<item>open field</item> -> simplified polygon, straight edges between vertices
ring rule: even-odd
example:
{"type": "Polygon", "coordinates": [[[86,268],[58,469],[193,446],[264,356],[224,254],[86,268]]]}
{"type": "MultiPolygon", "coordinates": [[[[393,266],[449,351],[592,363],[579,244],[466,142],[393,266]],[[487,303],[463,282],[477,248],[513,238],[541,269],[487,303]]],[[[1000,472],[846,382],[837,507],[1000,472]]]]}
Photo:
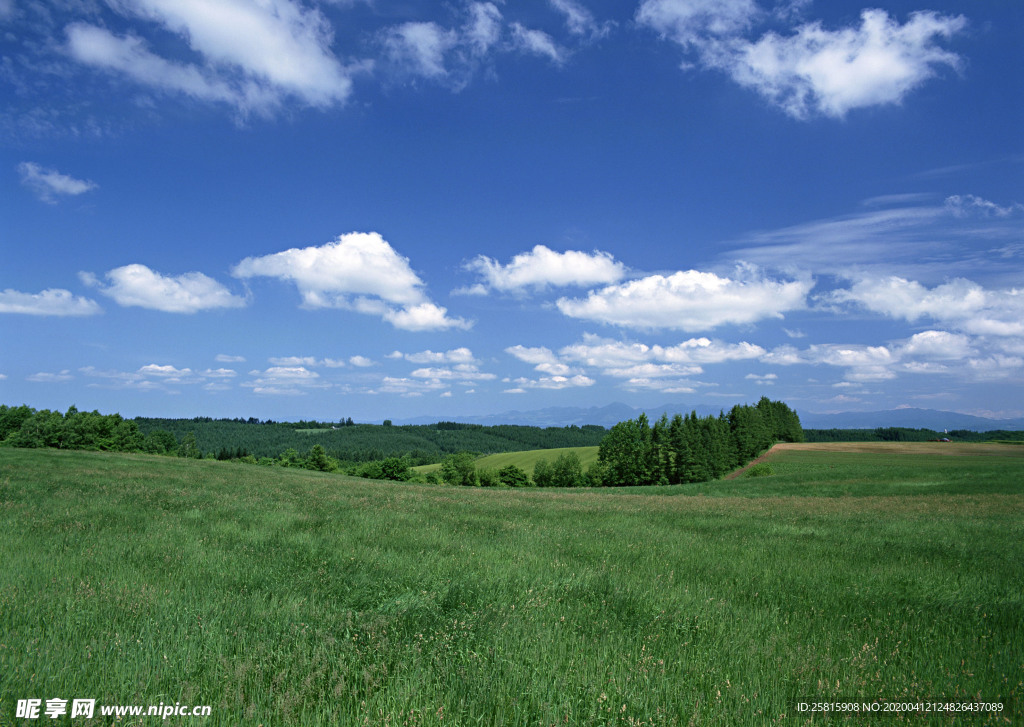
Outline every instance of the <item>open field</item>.
{"type": "MultiPolygon", "coordinates": [[[[782,449],[770,455],[775,476],[663,488],[559,491],[462,488],[384,483],[310,472],[138,455],[0,448],[0,724],[13,724],[15,699],[87,697],[101,704],[210,704],[211,717],[169,719],[166,724],[574,725],[957,724],[1013,724],[1024,717],[1024,449],[1010,446],[969,456],[939,457],[933,452],[782,449]],[[991,702],[1003,704],[999,713],[813,715],[796,711],[800,702],[991,702]]],[[[47,724],[106,724],[100,720],[48,720],[47,724]]],[[[144,718],[118,724],[164,724],[144,718]]]]}
{"type": "MultiPolygon", "coordinates": [[[[572,447],[522,451],[492,454],[478,458],[475,462],[477,468],[498,470],[512,464],[523,470],[531,475],[538,461],[543,460],[553,463],[561,454],[572,451],[576,452],[579,457],[584,470],[597,461],[599,446],[590,446],[588,447],[572,447]]],[[[414,472],[425,473],[440,470],[441,464],[424,465],[412,468],[414,472]]]]}

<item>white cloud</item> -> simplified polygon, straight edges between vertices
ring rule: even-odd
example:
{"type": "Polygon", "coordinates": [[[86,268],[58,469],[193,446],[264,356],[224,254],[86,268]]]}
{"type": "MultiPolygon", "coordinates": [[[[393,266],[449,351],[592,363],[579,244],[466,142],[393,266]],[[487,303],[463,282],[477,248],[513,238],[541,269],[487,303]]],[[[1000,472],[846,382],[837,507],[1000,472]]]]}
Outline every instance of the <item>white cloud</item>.
{"type": "Polygon", "coordinates": [[[224,354],[219,354],[215,356],[215,361],[223,363],[236,363],[245,362],[245,357],[241,356],[232,355],[224,354]]]}
{"type": "Polygon", "coordinates": [[[211,0],[182,2],[178,0],[119,0],[117,10],[157,24],[184,40],[193,52],[201,57],[202,64],[182,64],[151,53],[135,35],[119,39],[100,27],[78,24],[67,28],[69,52],[77,61],[131,76],[134,80],[160,89],[184,93],[200,99],[228,102],[243,111],[269,109],[292,97],[310,106],[326,107],[346,101],[351,91],[353,69],[344,67],[331,52],[333,36],[328,20],[317,10],[288,0],[265,0],[255,3],[238,0],[211,0]]]}
{"type": "Polygon", "coordinates": [[[97,314],[103,311],[94,300],[74,296],[70,291],[62,289],[48,289],[36,294],[27,293],[6,289],[0,293],[0,313],[16,313],[32,315],[63,316],[84,316],[97,314]]]}
{"type": "Polygon", "coordinates": [[[307,308],[337,307],[380,316],[397,328],[415,331],[451,328],[469,328],[471,323],[459,318],[448,318],[446,309],[429,301],[423,290],[424,284],[412,269],[407,258],[400,255],[377,233],[353,233],[340,235],[336,241],[320,246],[295,248],[265,256],[246,258],[232,268],[232,275],[244,279],[259,276],[273,277],[295,283],[307,308]]]}
{"type": "Polygon", "coordinates": [[[672,364],[641,363],[623,367],[614,367],[605,369],[604,374],[619,378],[635,379],[639,378],[648,379],[659,379],[673,377],[681,377],[695,375],[703,373],[702,367],[694,365],[672,364]]]}
{"type": "Polygon", "coordinates": [[[574,35],[586,37],[590,39],[598,39],[606,36],[610,33],[613,26],[612,22],[598,23],[590,11],[574,0],[549,0],[550,4],[558,11],[564,15],[569,32],[574,35]]]}
{"type": "Polygon", "coordinates": [[[499,10],[492,2],[475,2],[470,5],[469,10],[471,16],[463,31],[464,38],[476,56],[482,56],[498,43],[501,35],[503,18],[499,10]]]}
{"type": "Polygon", "coordinates": [[[953,195],[946,198],[945,203],[946,208],[956,217],[966,217],[974,215],[984,217],[992,217],[1005,218],[1024,210],[1024,205],[1017,203],[1005,206],[1001,205],[974,195],[953,195]]]}
{"type": "Polygon", "coordinates": [[[728,256],[774,269],[781,267],[814,271],[816,275],[832,274],[842,277],[871,274],[880,277],[893,274],[932,280],[969,275],[1003,277],[1018,271],[1023,248],[1019,242],[1024,231],[1024,215],[1017,214],[1017,204],[1000,205],[968,195],[949,197],[946,202],[906,203],[926,199],[920,195],[889,195],[863,203],[875,203],[871,209],[828,219],[816,220],[776,230],[758,232],[742,238],[728,256]],[[878,207],[883,198],[898,206],[878,207]]]}
{"type": "Polygon", "coordinates": [[[857,304],[874,312],[913,322],[925,318],[941,321],[968,333],[1001,336],[1024,336],[1024,289],[988,290],[969,280],[958,278],[930,289],[918,282],[895,276],[883,277],[864,277],[854,283],[849,289],[835,291],[829,296],[833,301],[857,304]]]}
{"type": "Polygon", "coordinates": [[[643,329],[673,329],[694,332],[729,324],[749,324],[765,318],[782,318],[784,312],[804,308],[806,296],[812,286],[811,280],[772,281],[741,271],[743,276],[735,279],[720,277],[713,273],[690,270],[675,273],[669,276],[655,275],[590,292],[586,299],[560,298],[555,305],[567,316],[627,327],[643,329]]]}
{"type": "MultiPolygon", "coordinates": [[[[485,285],[480,289],[481,293],[486,287],[505,292],[518,292],[530,288],[541,290],[551,286],[584,286],[613,283],[625,278],[626,268],[622,263],[615,261],[611,254],[599,251],[591,253],[571,250],[560,253],[553,251],[543,245],[536,245],[531,251],[515,255],[509,263],[504,265],[486,256],[480,255],[465,266],[467,270],[478,272],[482,277],[485,285]]],[[[479,292],[474,288],[469,292],[479,292]]]]}
{"type": "Polygon", "coordinates": [[[427,367],[414,370],[410,375],[417,379],[446,380],[456,380],[464,382],[491,380],[498,378],[495,374],[480,371],[477,365],[472,363],[463,363],[445,367],[427,367]]]}
{"type": "Polygon", "coordinates": [[[17,168],[23,185],[31,189],[41,201],[51,204],[56,204],[58,196],[77,196],[95,189],[99,186],[92,181],[78,179],[51,169],[46,169],[33,162],[21,162],[17,168]]]}
{"type": "Polygon", "coordinates": [[[905,24],[896,23],[884,10],[864,10],[861,15],[861,27],[830,31],[815,23],[802,25],[788,38],[770,32],[756,42],[739,41],[710,50],[704,55],[707,63],[725,69],[739,84],[752,88],[795,118],[804,119],[815,113],[842,119],[851,109],[898,103],[911,91],[936,74],[939,67],[960,68],[960,58],[954,53],[940,49],[935,43],[936,38],[948,38],[962,30],[967,22],[962,16],[944,16],[931,12],[913,13],[905,24]]]}
{"type": "Polygon", "coordinates": [[[901,348],[901,355],[905,356],[944,360],[951,360],[960,361],[976,353],[969,336],[936,330],[929,330],[914,334],[901,348]]]}
{"type": "Polygon", "coordinates": [[[231,294],[222,284],[199,272],[190,272],[174,277],[162,275],[141,264],[131,264],[111,270],[104,275],[109,284],[103,285],[92,273],[79,273],[83,283],[97,287],[100,292],[112,298],[121,306],[135,306],[167,312],[192,313],[207,309],[244,307],[247,303],[245,298],[231,294]]]}
{"type": "Polygon", "coordinates": [[[62,383],[75,379],[69,370],[63,370],[59,373],[43,372],[39,372],[26,377],[26,381],[37,383],[62,383]]]}
{"type": "Polygon", "coordinates": [[[199,373],[199,376],[205,378],[222,379],[237,377],[237,372],[231,369],[221,368],[216,369],[207,369],[199,373]]]}
{"type": "MultiPolygon", "coordinates": [[[[675,42],[703,66],[723,70],[738,84],[751,88],[795,118],[804,119],[816,114],[840,118],[853,109],[901,102],[906,95],[946,67],[960,69],[961,57],[936,45],[938,40],[951,38],[966,28],[966,18],[930,12],[913,12],[902,25],[882,10],[872,9],[862,11],[860,26],[827,31],[819,22],[801,24],[788,36],[769,31],[754,42],[745,37],[756,22],[769,17],[751,0],[643,0],[637,13],[636,22],[675,42]]],[[[776,20],[791,22],[798,13],[775,13],[776,20]]]]}
{"type": "Polygon", "coordinates": [[[563,63],[565,59],[565,52],[558,45],[551,36],[541,30],[529,29],[519,23],[512,23],[511,28],[514,47],[519,51],[548,58],[551,61],[557,65],[563,63]]]}
{"type": "Polygon", "coordinates": [[[163,378],[176,379],[190,376],[194,373],[189,368],[179,369],[171,365],[148,364],[141,367],[137,372],[144,376],[155,376],[163,378]]]}
{"type": "Polygon", "coordinates": [[[388,355],[388,358],[397,359],[403,359],[412,363],[423,364],[455,363],[460,364],[474,364],[478,362],[469,348],[461,347],[443,352],[435,352],[431,350],[408,354],[396,351],[388,355]]]}
{"type": "Polygon", "coordinates": [[[443,391],[448,389],[449,385],[437,379],[423,380],[389,376],[383,378],[380,385],[366,393],[390,393],[408,397],[419,396],[429,392],[443,391]]]}
{"type": "Polygon", "coordinates": [[[198,100],[222,102],[241,107],[258,104],[259,98],[247,98],[257,90],[252,87],[244,91],[233,87],[210,72],[197,67],[168,60],[151,52],[143,39],[133,35],[118,37],[103,28],[77,22],[66,29],[69,54],[78,62],[105,70],[124,74],[139,83],[165,91],[181,93],[198,100]]]}
{"type": "Polygon", "coordinates": [[[315,357],[309,356],[289,356],[285,357],[269,357],[268,362],[275,366],[316,366],[318,361],[315,357]]]}
{"type": "Polygon", "coordinates": [[[448,318],[446,308],[427,301],[418,305],[410,306],[400,310],[388,310],[383,314],[383,318],[399,329],[411,331],[428,331],[454,328],[467,330],[473,326],[472,322],[461,318],[448,318]]]}
{"type": "Polygon", "coordinates": [[[767,352],[759,346],[745,342],[731,344],[703,337],[689,339],[673,346],[648,345],[643,343],[618,341],[585,333],[582,342],[564,347],[559,352],[563,359],[569,360],[604,369],[622,368],[641,363],[651,362],[677,364],[714,364],[729,361],[754,359],[762,357],[767,352]]]}
{"type": "Polygon", "coordinates": [[[514,380],[517,388],[510,390],[506,390],[505,393],[518,393],[518,390],[534,389],[557,390],[569,388],[588,387],[594,385],[596,381],[582,374],[570,377],[559,375],[541,377],[537,379],[518,378],[514,380]]]}
{"type": "Polygon", "coordinates": [[[790,346],[781,347],[762,357],[762,363],[781,365],[805,364],[834,366],[844,370],[845,386],[869,382],[892,380],[903,374],[926,375],[957,375],[976,380],[996,380],[1018,375],[1024,359],[1014,354],[1013,346],[1007,347],[1003,345],[1009,339],[980,336],[972,337],[963,334],[937,330],[928,330],[916,333],[907,339],[876,346],[857,344],[817,344],[800,351],[790,346]]]}
{"type": "Polygon", "coordinates": [[[622,384],[623,388],[633,391],[638,390],[650,390],[657,391],[664,394],[689,394],[696,393],[697,387],[694,382],[656,378],[637,377],[628,380],[622,384]]]}
{"type": "Polygon", "coordinates": [[[458,32],[445,29],[433,22],[409,22],[388,29],[385,33],[383,41],[386,49],[392,61],[408,68],[412,73],[429,78],[436,78],[446,76],[448,72],[445,66],[445,56],[458,42],[458,32]]]}
{"type": "Polygon", "coordinates": [[[323,381],[318,373],[310,370],[303,366],[271,366],[264,371],[254,370],[249,373],[255,378],[241,383],[242,387],[250,388],[255,394],[284,395],[291,395],[304,394],[308,388],[329,388],[330,384],[323,381]]]}
{"type": "Polygon", "coordinates": [[[547,374],[563,376],[579,372],[560,360],[551,350],[545,347],[527,347],[520,345],[505,348],[505,352],[522,361],[534,365],[535,370],[547,374]]]}
{"type": "Polygon", "coordinates": [[[473,74],[495,48],[499,48],[505,20],[497,6],[489,2],[475,2],[468,5],[461,27],[446,28],[435,22],[408,22],[386,28],[377,35],[391,67],[401,75],[420,77],[447,85],[457,91],[463,89],[473,74]]]}
{"type": "Polygon", "coordinates": [[[349,358],[349,363],[353,366],[363,368],[373,366],[375,362],[371,359],[367,357],[359,355],[354,355],[349,358]]]}
{"type": "Polygon", "coordinates": [[[761,13],[754,0],[643,0],[636,14],[637,23],[654,29],[661,35],[670,39],[685,47],[706,43],[709,38],[735,35],[747,30],[761,13]]]}

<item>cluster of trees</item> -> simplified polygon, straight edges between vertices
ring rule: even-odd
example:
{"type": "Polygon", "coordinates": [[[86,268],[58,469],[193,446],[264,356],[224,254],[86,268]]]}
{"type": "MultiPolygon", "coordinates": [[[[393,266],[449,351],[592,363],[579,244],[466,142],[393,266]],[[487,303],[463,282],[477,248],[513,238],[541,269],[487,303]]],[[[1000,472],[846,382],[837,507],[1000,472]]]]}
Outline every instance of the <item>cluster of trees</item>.
{"type": "Polygon", "coordinates": [[[694,411],[687,416],[675,415],[670,421],[666,415],[652,425],[645,415],[615,425],[600,445],[598,463],[600,470],[592,475],[592,479],[599,478],[603,486],[660,485],[699,482],[714,479],[752,460],[776,441],[796,442],[803,441],[803,434],[797,414],[785,404],[762,397],[756,406],[738,405],[718,416],[698,417],[694,411]]]}
{"type": "Polygon", "coordinates": [[[36,410],[25,405],[14,407],[0,405],[0,445],[29,448],[51,447],[55,448],[172,454],[177,453],[179,446],[177,438],[167,431],[155,430],[143,435],[135,421],[125,419],[118,414],[102,415],[98,411],[82,412],[73,406],[63,413],[46,409],[36,410]]]}
{"type": "Polygon", "coordinates": [[[427,481],[443,482],[448,484],[464,486],[551,487],[575,487],[601,485],[600,481],[592,481],[584,471],[579,456],[572,451],[562,453],[552,462],[542,458],[535,464],[532,478],[526,471],[519,467],[511,464],[499,469],[478,469],[475,465],[475,458],[472,454],[464,452],[450,455],[442,461],[439,478],[432,473],[427,476],[427,481]]]}

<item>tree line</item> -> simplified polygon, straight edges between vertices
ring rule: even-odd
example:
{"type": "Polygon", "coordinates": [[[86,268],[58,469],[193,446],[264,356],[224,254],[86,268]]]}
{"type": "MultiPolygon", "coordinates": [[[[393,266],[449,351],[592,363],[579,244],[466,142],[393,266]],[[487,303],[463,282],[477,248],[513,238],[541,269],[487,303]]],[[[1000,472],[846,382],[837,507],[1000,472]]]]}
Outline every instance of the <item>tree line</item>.
{"type": "Polygon", "coordinates": [[[603,486],[666,485],[700,482],[715,479],[751,461],[777,441],[792,442],[803,441],[803,432],[797,414],[785,404],[762,397],[755,406],[737,405],[717,416],[698,417],[695,411],[686,416],[677,414],[670,419],[665,414],[652,425],[645,415],[615,425],[600,445],[598,460],[600,482],[603,486]]]}
{"type": "Polygon", "coordinates": [[[762,397],[756,406],[738,405],[718,416],[699,417],[694,410],[688,415],[677,414],[670,419],[666,414],[652,424],[646,414],[614,425],[599,444],[598,461],[585,471],[574,452],[563,453],[552,462],[540,459],[535,466],[532,478],[522,469],[512,465],[496,471],[476,470],[473,456],[466,454],[449,455],[442,463],[441,480],[450,484],[559,487],[600,486],[609,487],[682,484],[713,480],[751,461],[777,441],[803,442],[803,434],[798,415],[785,404],[762,397]]]}

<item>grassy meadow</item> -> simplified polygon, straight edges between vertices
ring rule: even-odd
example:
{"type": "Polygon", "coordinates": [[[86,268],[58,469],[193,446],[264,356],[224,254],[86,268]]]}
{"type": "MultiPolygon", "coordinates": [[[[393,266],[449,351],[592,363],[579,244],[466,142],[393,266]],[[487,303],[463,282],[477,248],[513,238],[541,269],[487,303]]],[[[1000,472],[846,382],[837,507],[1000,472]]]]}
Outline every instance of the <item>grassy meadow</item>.
{"type": "MultiPolygon", "coordinates": [[[[475,464],[478,470],[499,470],[510,465],[515,465],[524,471],[531,476],[538,461],[545,460],[552,464],[560,455],[570,452],[575,452],[580,459],[581,464],[584,470],[597,461],[599,446],[589,446],[587,447],[571,447],[496,453],[483,456],[476,459],[475,464]]],[[[414,472],[425,474],[429,472],[440,471],[441,467],[440,463],[411,467],[414,472]]]]}
{"type": "Polygon", "coordinates": [[[384,483],[313,472],[141,455],[0,448],[0,724],[109,724],[99,719],[14,720],[17,698],[95,698],[98,704],[211,704],[210,718],[125,718],[116,724],[295,725],[574,725],[1013,724],[1024,720],[1024,447],[969,445],[961,453],[937,443],[919,450],[895,447],[859,451],[834,445],[781,448],[769,455],[773,476],[634,490],[509,490],[384,483]],[[800,702],[997,702],[999,713],[810,714],[796,711],[800,702]]]}

